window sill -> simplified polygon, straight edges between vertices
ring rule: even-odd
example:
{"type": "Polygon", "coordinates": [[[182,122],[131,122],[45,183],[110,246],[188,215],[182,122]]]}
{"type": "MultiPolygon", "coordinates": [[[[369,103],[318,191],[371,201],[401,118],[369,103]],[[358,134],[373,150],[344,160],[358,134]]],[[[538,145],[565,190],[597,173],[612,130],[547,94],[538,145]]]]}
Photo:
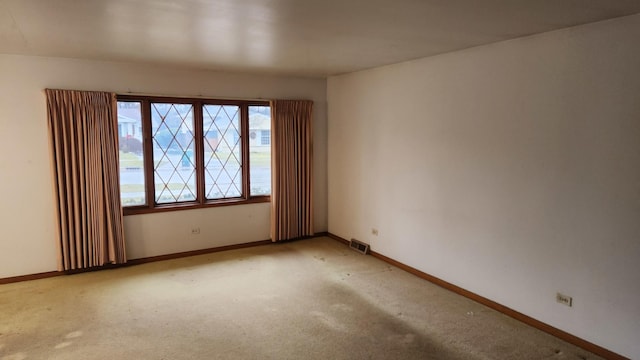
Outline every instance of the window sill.
{"type": "Polygon", "coordinates": [[[154,213],[197,209],[227,206],[261,203],[267,203],[271,201],[270,196],[260,196],[258,197],[253,197],[249,199],[233,199],[219,200],[203,203],[197,203],[193,202],[189,203],[174,204],[156,205],[154,207],[142,206],[123,207],[123,214],[124,216],[154,213]]]}

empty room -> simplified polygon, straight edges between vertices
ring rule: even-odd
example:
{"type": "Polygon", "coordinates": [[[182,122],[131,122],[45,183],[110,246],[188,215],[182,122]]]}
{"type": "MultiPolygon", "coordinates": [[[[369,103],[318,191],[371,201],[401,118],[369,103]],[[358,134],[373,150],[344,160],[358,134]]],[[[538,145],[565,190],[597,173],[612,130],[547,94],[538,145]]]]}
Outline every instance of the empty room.
{"type": "Polygon", "coordinates": [[[640,359],[640,2],[633,0],[492,0],[488,1],[402,0],[181,0],[0,0],[0,329],[0,360],[60,359],[640,359]]]}

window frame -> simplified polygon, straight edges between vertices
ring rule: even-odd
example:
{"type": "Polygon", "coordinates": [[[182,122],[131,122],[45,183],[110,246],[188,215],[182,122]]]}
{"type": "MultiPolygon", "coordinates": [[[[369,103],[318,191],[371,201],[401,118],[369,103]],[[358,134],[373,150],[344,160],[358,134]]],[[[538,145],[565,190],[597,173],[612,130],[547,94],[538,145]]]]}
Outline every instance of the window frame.
{"type": "Polygon", "coordinates": [[[270,101],[252,100],[238,100],[199,98],[134,95],[126,95],[118,94],[116,98],[118,102],[140,102],[141,108],[143,151],[143,164],[145,179],[145,205],[123,206],[123,215],[130,215],[223,206],[270,202],[271,195],[250,195],[249,113],[249,106],[270,106],[270,101]],[[155,185],[153,147],[153,142],[151,130],[151,106],[154,103],[193,104],[194,133],[195,151],[196,199],[191,201],[157,204],[155,198],[155,185]],[[204,105],[230,105],[239,107],[241,156],[242,196],[233,198],[215,199],[206,199],[205,190],[203,109],[204,105]]]}

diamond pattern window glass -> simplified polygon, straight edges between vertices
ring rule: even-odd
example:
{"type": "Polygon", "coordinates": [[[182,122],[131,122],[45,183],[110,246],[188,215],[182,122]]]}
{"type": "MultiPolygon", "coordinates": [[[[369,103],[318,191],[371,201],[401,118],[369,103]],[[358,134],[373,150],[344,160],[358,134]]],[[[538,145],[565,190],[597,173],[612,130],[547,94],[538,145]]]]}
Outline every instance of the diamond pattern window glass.
{"type": "Polygon", "coordinates": [[[151,129],[153,153],[153,170],[155,189],[155,202],[159,204],[192,201],[197,198],[196,183],[195,145],[193,109],[193,104],[159,103],[151,103],[151,129]]]}
{"type": "Polygon", "coordinates": [[[218,199],[238,197],[242,196],[242,154],[240,119],[240,107],[236,105],[203,105],[203,112],[204,173],[205,185],[205,199],[218,199]]]}

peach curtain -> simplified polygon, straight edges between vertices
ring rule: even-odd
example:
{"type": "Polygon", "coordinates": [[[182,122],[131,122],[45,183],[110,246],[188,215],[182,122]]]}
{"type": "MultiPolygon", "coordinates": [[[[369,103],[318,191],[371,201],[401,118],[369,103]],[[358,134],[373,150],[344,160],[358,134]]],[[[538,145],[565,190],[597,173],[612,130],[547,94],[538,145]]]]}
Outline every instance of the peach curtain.
{"type": "Polygon", "coordinates": [[[272,130],[272,194],[271,233],[272,241],[288,240],[313,235],[313,203],[312,158],[313,154],[312,133],[312,112],[313,102],[305,100],[273,100],[271,104],[272,130]]]}
{"type": "Polygon", "coordinates": [[[59,270],[73,270],[126,262],[122,209],[120,203],[116,101],[114,93],[59,90],[46,89],[49,132],[52,151],[52,167],[57,215],[57,234],[59,246],[59,270]]]}

